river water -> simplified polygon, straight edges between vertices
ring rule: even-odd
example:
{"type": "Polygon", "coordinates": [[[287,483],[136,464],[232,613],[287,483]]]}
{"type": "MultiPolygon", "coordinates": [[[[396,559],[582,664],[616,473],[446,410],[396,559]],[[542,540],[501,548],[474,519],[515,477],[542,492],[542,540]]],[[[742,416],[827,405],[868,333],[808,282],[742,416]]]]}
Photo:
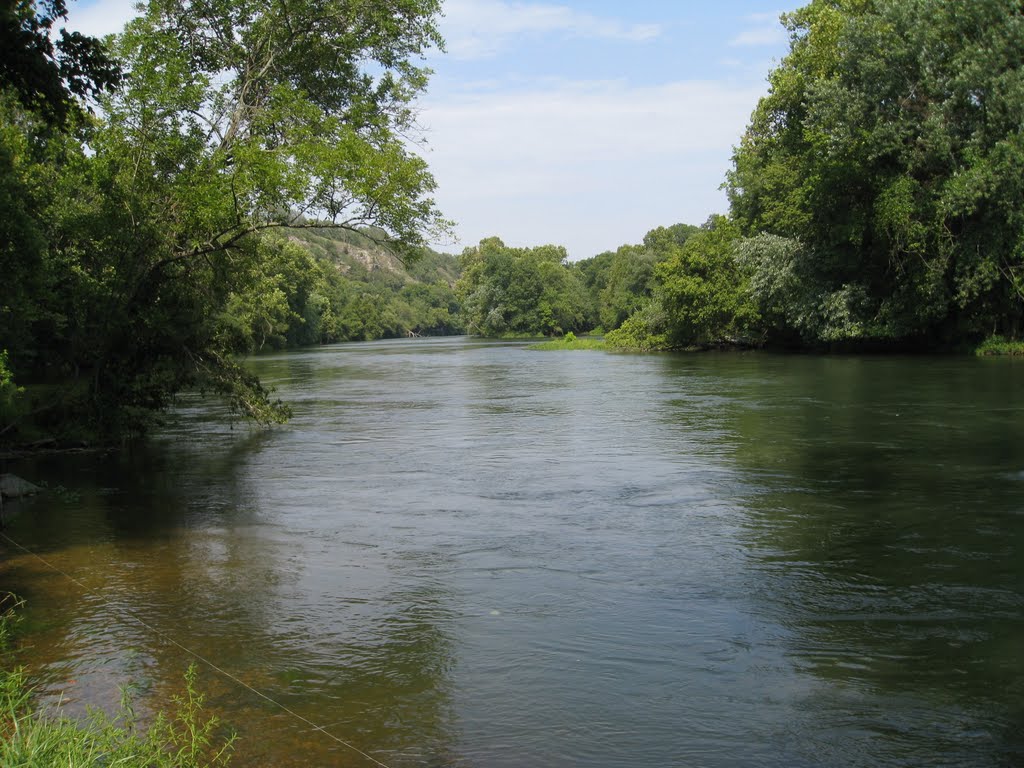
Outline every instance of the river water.
{"type": "Polygon", "coordinates": [[[1013,360],[728,354],[650,355],[529,351],[521,344],[455,339],[427,339],[334,346],[257,358],[252,365],[296,410],[286,427],[253,431],[210,403],[184,401],[172,425],[147,446],[112,455],[50,458],[8,468],[58,489],[9,511],[9,535],[36,555],[5,546],[0,562],[2,586],[26,596],[24,659],[46,702],[62,701],[70,713],[116,706],[119,687],[130,683],[142,712],[180,692],[190,650],[328,732],[329,736],[202,664],[208,708],[240,734],[234,766],[372,766],[337,737],[389,766],[1008,766],[1024,764],[1024,366],[1013,360]]]}

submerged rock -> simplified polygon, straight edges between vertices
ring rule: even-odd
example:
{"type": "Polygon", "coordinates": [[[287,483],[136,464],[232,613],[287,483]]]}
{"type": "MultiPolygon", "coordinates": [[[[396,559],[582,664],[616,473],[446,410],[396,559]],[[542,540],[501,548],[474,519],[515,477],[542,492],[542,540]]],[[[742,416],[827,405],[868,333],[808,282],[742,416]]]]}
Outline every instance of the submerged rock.
{"type": "Polygon", "coordinates": [[[34,494],[40,492],[41,488],[13,474],[7,473],[5,474],[0,474],[0,497],[7,499],[14,499],[34,494]]]}

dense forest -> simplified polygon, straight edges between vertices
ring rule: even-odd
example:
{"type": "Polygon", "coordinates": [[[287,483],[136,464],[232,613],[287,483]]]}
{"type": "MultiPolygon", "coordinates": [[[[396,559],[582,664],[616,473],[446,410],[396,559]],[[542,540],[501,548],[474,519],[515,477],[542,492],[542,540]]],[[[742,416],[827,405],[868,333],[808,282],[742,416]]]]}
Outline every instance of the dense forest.
{"type": "Polygon", "coordinates": [[[269,423],[288,413],[239,362],[239,354],[283,347],[411,335],[551,336],[596,331],[613,347],[651,351],[726,345],[829,349],[950,349],[992,338],[1020,339],[1024,322],[1024,9],[1014,0],[816,0],[783,18],[791,43],[737,146],[726,182],[730,210],[699,225],[679,224],[654,229],[636,243],[571,264],[561,246],[510,247],[494,236],[451,256],[425,247],[449,227],[432,201],[432,175],[402,140],[428,75],[416,60],[437,44],[437,0],[352,4],[350,20],[326,19],[312,0],[273,9],[245,0],[185,13],[180,0],[152,0],[122,34],[106,42],[53,30],[67,14],[63,0],[6,4],[0,38],[5,50],[0,93],[0,443],[48,437],[104,439],[142,432],[181,390],[199,389],[224,395],[241,414],[269,423]]]}
{"type": "Polygon", "coordinates": [[[274,258],[258,264],[256,270],[244,280],[245,289],[230,295],[224,319],[235,335],[231,343],[234,349],[245,352],[338,342],[409,336],[462,334],[463,330],[454,288],[459,272],[458,258],[422,247],[412,258],[401,259],[381,244],[385,233],[373,230],[358,232],[327,228],[298,230],[289,234],[274,258]]]}

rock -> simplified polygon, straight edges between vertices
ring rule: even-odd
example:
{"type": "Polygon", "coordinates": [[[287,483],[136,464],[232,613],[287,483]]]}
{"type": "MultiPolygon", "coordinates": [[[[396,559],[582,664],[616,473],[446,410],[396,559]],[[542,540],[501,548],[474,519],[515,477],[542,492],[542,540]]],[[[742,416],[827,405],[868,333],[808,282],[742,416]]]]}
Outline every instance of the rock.
{"type": "Polygon", "coordinates": [[[0,474],[0,497],[7,499],[14,499],[34,494],[40,492],[41,488],[15,475],[7,473],[8,474],[0,474]]]}

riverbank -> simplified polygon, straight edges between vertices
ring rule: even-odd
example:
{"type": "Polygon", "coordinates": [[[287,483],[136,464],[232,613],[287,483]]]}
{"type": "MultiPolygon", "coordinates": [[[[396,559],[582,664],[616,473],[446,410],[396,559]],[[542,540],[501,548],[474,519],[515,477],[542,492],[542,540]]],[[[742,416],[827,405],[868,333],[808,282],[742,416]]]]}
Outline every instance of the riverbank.
{"type": "Polygon", "coordinates": [[[1024,341],[1014,341],[1008,340],[1001,336],[993,336],[987,339],[974,350],[975,355],[982,357],[1001,356],[1024,357],[1024,341]]]}
{"type": "Polygon", "coordinates": [[[235,737],[222,735],[219,720],[205,716],[203,708],[204,697],[197,689],[197,669],[192,665],[185,674],[185,693],[173,700],[171,714],[160,713],[148,728],[139,727],[127,697],[123,697],[116,715],[110,716],[95,710],[87,721],[76,721],[57,713],[37,708],[23,669],[18,666],[13,640],[21,603],[11,594],[0,597],[0,766],[66,766],[73,768],[100,765],[116,765],[123,768],[213,768],[229,765],[235,737]]]}
{"type": "Polygon", "coordinates": [[[547,341],[531,345],[527,349],[534,350],[541,350],[545,351],[554,350],[603,350],[608,348],[602,337],[578,337],[570,332],[559,338],[555,338],[547,341]]]}

